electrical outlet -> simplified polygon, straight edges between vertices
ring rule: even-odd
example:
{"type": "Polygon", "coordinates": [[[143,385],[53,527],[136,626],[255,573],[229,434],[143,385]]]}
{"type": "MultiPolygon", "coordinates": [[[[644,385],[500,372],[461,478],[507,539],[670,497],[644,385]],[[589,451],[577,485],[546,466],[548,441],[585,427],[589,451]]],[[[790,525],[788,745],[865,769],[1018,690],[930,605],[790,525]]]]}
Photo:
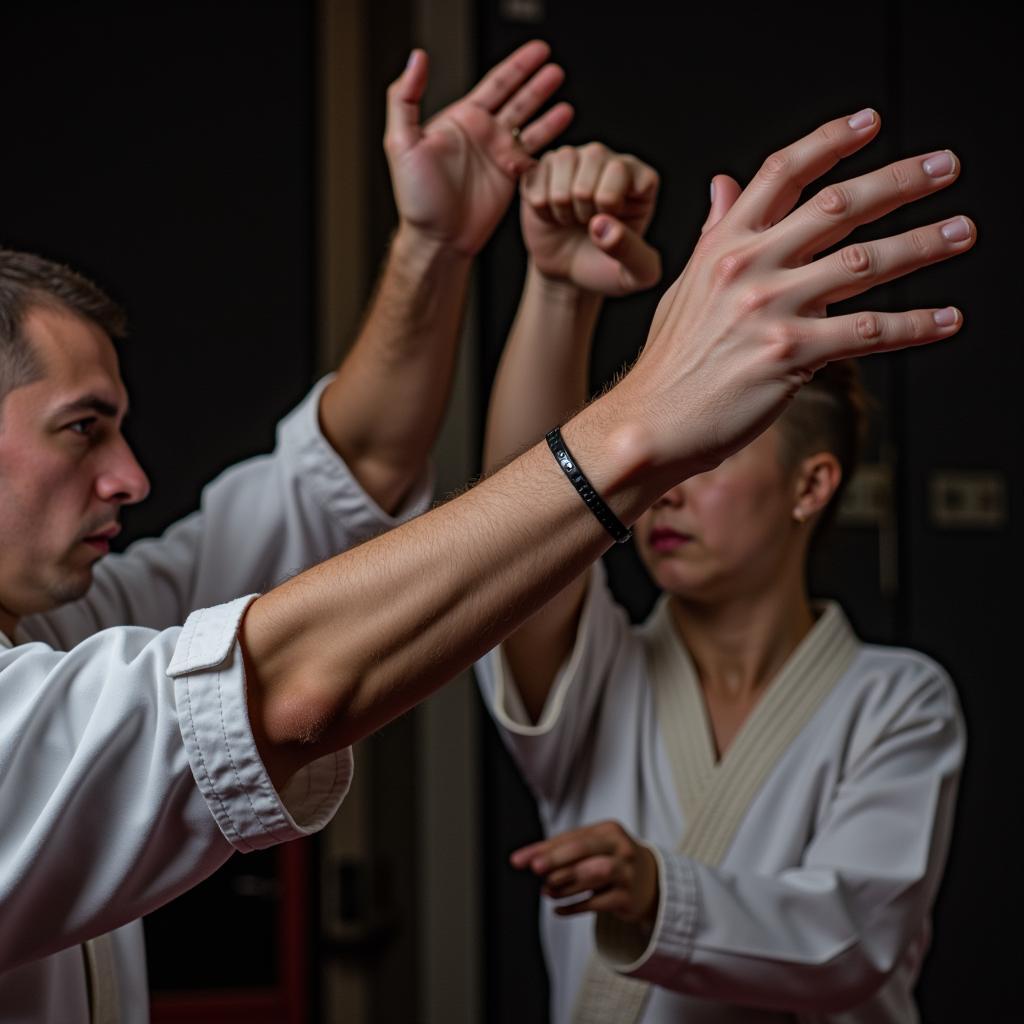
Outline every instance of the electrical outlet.
{"type": "Polygon", "coordinates": [[[929,513],[932,524],[941,529],[963,529],[998,530],[1006,525],[1008,517],[1006,480],[1001,473],[994,471],[941,470],[932,473],[929,482],[929,513]]]}

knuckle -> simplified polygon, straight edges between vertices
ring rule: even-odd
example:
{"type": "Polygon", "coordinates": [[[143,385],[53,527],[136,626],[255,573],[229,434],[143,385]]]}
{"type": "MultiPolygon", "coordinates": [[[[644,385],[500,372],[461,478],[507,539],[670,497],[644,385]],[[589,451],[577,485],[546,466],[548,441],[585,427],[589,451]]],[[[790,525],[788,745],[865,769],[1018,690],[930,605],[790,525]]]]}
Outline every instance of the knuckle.
{"type": "Polygon", "coordinates": [[[823,143],[838,156],[846,133],[836,124],[830,122],[821,126],[818,131],[818,134],[823,143]]]}
{"type": "Polygon", "coordinates": [[[758,312],[770,304],[774,297],[774,292],[765,286],[749,286],[739,297],[739,305],[743,314],[748,316],[758,312]]]}
{"type": "Polygon", "coordinates": [[[931,258],[933,251],[933,246],[932,239],[926,231],[918,229],[910,232],[908,236],[908,240],[910,247],[917,258],[925,260],[931,258]]]}
{"type": "Polygon", "coordinates": [[[788,177],[792,170],[793,163],[791,155],[784,150],[780,150],[773,153],[766,158],[761,168],[761,174],[772,181],[788,177]]]}
{"type": "Polygon", "coordinates": [[[908,331],[911,342],[921,341],[934,330],[934,324],[929,324],[924,315],[920,314],[912,314],[907,318],[908,324],[908,331]]]}
{"type": "Polygon", "coordinates": [[[766,341],[769,358],[775,364],[789,365],[796,360],[800,346],[800,334],[793,324],[782,322],[778,322],[771,325],[766,332],[766,341]]]}
{"type": "Polygon", "coordinates": [[[748,269],[750,262],[749,256],[741,252],[733,251],[720,256],[716,261],[714,267],[714,275],[716,282],[720,285],[726,285],[734,282],[748,269]]]}
{"type": "Polygon", "coordinates": [[[840,217],[846,214],[852,205],[851,198],[847,190],[839,185],[830,185],[817,194],[814,201],[814,208],[820,213],[830,217],[840,217]]]}
{"type": "Polygon", "coordinates": [[[854,326],[859,341],[869,348],[881,343],[884,337],[884,328],[881,318],[875,313],[861,313],[856,317],[854,326]]]}
{"type": "Polygon", "coordinates": [[[586,144],[581,147],[581,154],[592,156],[602,156],[609,152],[606,146],[599,142],[594,141],[586,144]]]}
{"type": "Polygon", "coordinates": [[[870,274],[873,264],[871,252],[865,245],[854,244],[840,251],[839,255],[841,265],[851,276],[862,277],[870,274]]]}
{"type": "Polygon", "coordinates": [[[894,163],[889,166],[888,170],[891,181],[897,195],[901,197],[909,196],[913,190],[913,185],[911,177],[905,164],[903,163],[894,163]]]}
{"type": "Polygon", "coordinates": [[[574,185],[572,189],[572,197],[575,201],[582,202],[586,202],[591,200],[593,195],[592,189],[585,185],[574,185]]]}

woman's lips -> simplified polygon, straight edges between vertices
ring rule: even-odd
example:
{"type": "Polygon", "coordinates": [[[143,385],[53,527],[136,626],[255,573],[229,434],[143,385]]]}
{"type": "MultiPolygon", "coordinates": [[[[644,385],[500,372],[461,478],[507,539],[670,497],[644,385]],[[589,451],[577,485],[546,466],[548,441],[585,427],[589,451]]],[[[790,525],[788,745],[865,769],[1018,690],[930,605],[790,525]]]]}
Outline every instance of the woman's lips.
{"type": "Polygon", "coordinates": [[[668,553],[676,550],[692,541],[692,536],[666,527],[656,527],[650,531],[649,541],[651,548],[658,553],[668,553]]]}

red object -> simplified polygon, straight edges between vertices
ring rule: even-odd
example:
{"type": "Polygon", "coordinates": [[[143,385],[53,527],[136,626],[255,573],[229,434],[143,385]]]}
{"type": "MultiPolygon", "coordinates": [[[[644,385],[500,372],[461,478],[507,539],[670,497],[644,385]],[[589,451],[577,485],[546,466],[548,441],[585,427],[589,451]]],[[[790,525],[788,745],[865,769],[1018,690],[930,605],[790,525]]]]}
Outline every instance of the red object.
{"type": "Polygon", "coordinates": [[[152,995],[151,1019],[154,1024],[220,1024],[224,1022],[243,1021],[247,1024],[305,1024],[308,1020],[308,930],[309,926],[308,879],[309,848],[306,842],[291,842],[278,849],[279,892],[277,935],[278,982],[277,986],[159,993],[152,995]]]}

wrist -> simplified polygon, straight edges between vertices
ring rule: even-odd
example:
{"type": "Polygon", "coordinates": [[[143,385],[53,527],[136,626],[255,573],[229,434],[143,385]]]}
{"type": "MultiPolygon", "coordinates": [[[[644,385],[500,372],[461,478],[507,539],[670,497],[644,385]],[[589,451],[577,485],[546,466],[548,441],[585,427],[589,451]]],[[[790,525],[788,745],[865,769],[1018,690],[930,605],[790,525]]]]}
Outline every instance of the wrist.
{"type": "Polygon", "coordinates": [[[528,263],[526,287],[533,289],[546,301],[575,308],[598,309],[603,301],[603,295],[580,286],[568,278],[547,273],[541,269],[531,257],[528,263]]]}
{"type": "Polygon", "coordinates": [[[653,455],[653,439],[628,403],[620,401],[614,390],[592,403],[562,426],[562,434],[566,443],[596,491],[626,527],[631,527],[635,521],[663,492],[650,481],[653,455]]]}
{"type": "Polygon", "coordinates": [[[432,267],[442,267],[468,270],[472,257],[460,251],[447,242],[426,232],[407,221],[401,220],[393,237],[390,250],[390,260],[420,275],[432,267]]]}

